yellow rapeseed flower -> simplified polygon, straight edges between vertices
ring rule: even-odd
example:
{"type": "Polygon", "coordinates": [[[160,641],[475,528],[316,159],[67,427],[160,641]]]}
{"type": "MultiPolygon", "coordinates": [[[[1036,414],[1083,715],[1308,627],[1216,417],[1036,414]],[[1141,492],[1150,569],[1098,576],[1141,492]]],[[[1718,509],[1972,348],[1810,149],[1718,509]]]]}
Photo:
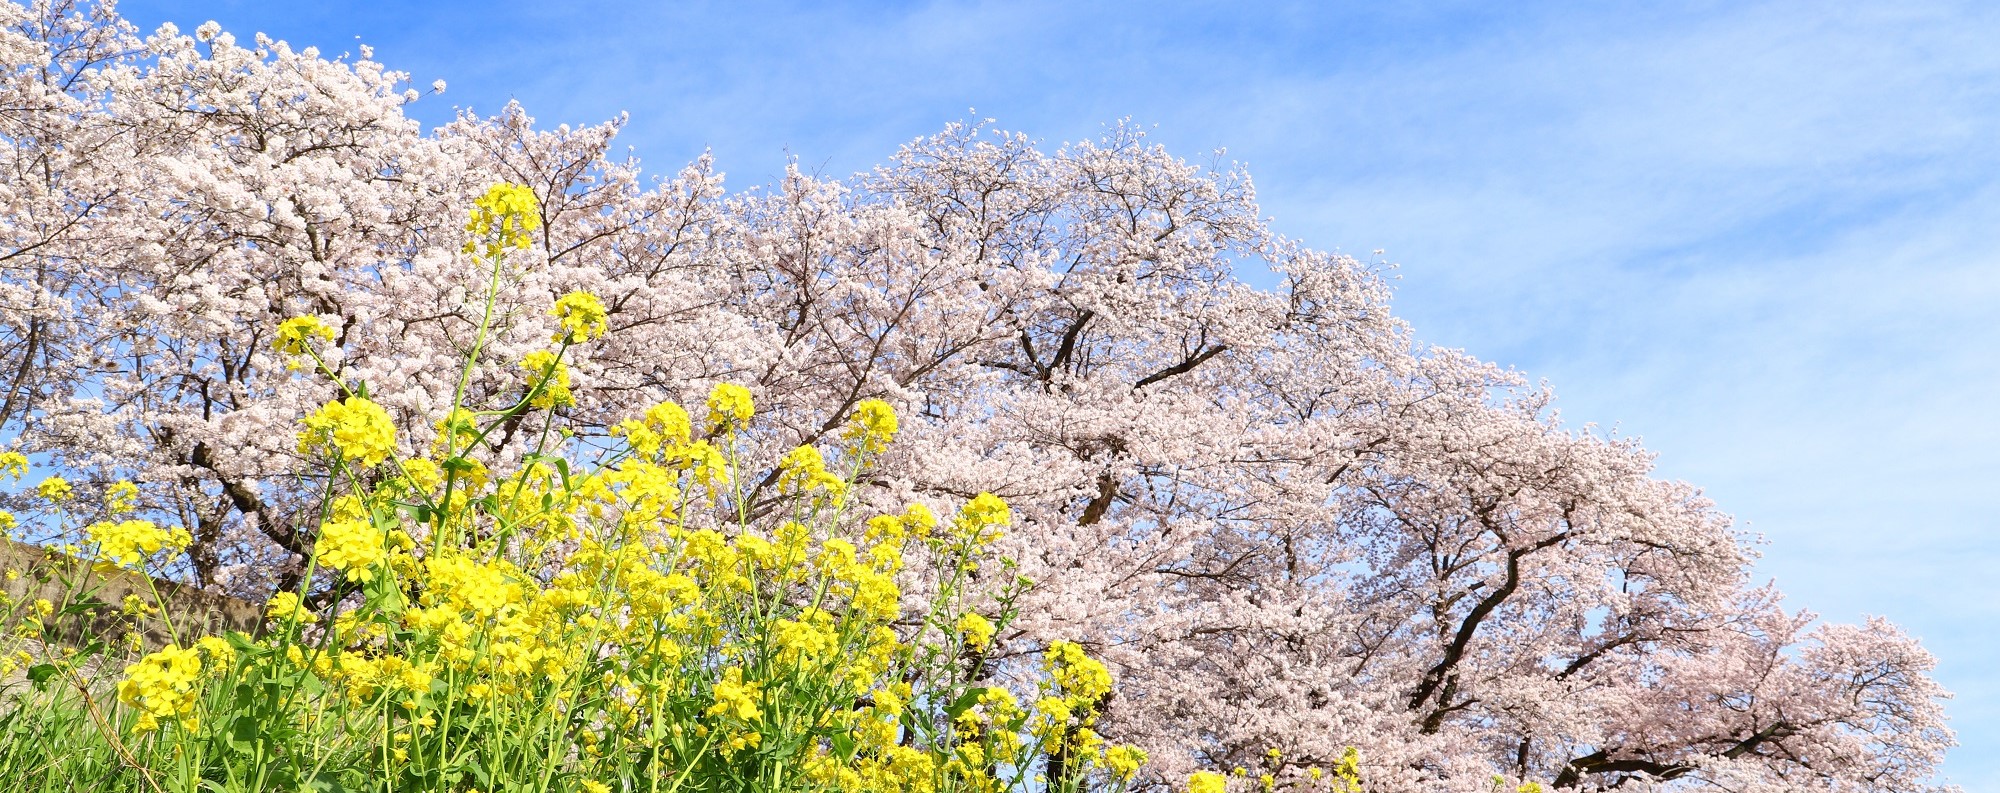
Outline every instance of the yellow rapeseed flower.
{"type": "Polygon", "coordinates": [[[59,503],[69,500],[72,496],[72,489],[69,483],[59,476],[50,476],[37,485],[36,492],[42,498],[53,503],[59,503]]]}
{"type": "Polygon", "coordinates": [[[441,467],[434,461],[424,458],[414,458],[403,463],[404,482],[416,492],[426,494],[435,493],[442,485],[444,477],[441,467]]]}
{"type": "Polygon", "coordinates": [[[491,618],[508,606],[521,604],[525,599],[524,588],[514,575],[515,571],[504,562],[483,563],[463,556],[448,555],[442,557],[426,559],[425,566],[429,587],[424,596],[426,602],[481,619],[491,618]]]}
{"type": "Polygon", "coordinates": [[[754,404],[751,393],[743,386],[726,382],[717,384],[712,390],[707,401],[709,411],[708,420],[713,432],[728,432],[743,428],[754,415],[754,404]]]}
{"type": "Polygon", "coordinates": [[[112,514],[122,514],[131,512],[136,509],[136,503],[140,492],[137,486],[132,482],[122,480],[115,483],[107,489],[105,497],[105,506],[107,511],[112,514]]]}
{"type": "Polygon", "coordinates": [[[1086,655],[1080,646],[1073,643],[1060,641],[1053,644],[1048,654],[1048,661],[1052,667],[1051,674],[1058,686],[1068,695],[1087,701],[1095,701],[1109,694],[1112,687],[1112,680],[1108,670],[1103,663],[1086,655]]]}
{"type": "Polygon", "coordinates": [[[479,431],[477,416],[471,411],[461,407],[453,409],[452,413],[436,425],[438,443],[456,449],[478,437],[479,431]]]}
{"type": "Polygon", "coordinates": [[[204,636],[196,640],[196,647],[213,662],[219,665],[233,662],[236,656],[236,652],[233,646],[227,641],[221,638],[213,636],[204,636]]]}
{"type": "Polygon", "coordinates": [[[1359,771],[1359,753],[1355,747],[1348,746],[1333,770],[1335,779],[1341,783],[1340,790],[1349,793],[1358,793],[1363,789],[1359,771]]]}
{"type": "Polygon", "coordinates": [[[878,453],[884,450],[893,439],[898,430],[898,419],[892,407],[880,399],[867,399],[858,403],[843,434],[846,439],[856,443],[861,450],[868,453],[878,453]]]}
{"type": "Polygon", "coordinates": [[[796,620],[778,620],[772,631],[772,640],[780,659],[788,664],[823,663],[832,658],[840,645],[834,617],[830,614],[817,608],[809,608],[796,620]]]}
{"type": "Polygon", "coordinates": [[[282,591],[271,597],[266,606],[266,617],[277,622],[297,621],[302,624],[310,624],[317,621],[316,616],[304,608],[301,600],[296,593],[289,591],[282,591]]]}
{"type": "Polygon", "coordinates": [[[925,504],[914,502],[907,505],[902,520],[903,524],[914,533],[920,536],[926,535],[936,528],[938,521],[935,515],[925,504]]]}
{"type": "Polygon", "coordinates": [[[683,447],[679,451],[695,481],[710,488],[711,493],[716,486],[730,482],[730,467],[721,450],[707,441],[697,441],[683,447]]]}
{"type": "Polygon", "coordinates": [[[664,401],[647,409],[644,416],[644,421],[647,427],[657,432],[664,441],[680,444],[686,443],[690,440],[692,427],[688,413],[679,405],[671,401],[664,401]]]}
{"type": "Polygon", "coordinates": [[[823,456],[815,446],[799,446],[782,456],[779,462],[780,484],[802,493],[816,489],[826,490],[837,497],[845,490],[846,483],[841,477],[828,471],[823,456]]]}
{"type": "Polygon", "coordinates": [[[878,622],[887,622],[894,619],[900,612],[901,592],[892,575],[871,570],[861,565],[853,565],[846,574],[854,580],[854,590],[850,600],[851,609],[862,618],[878,622]]]}
{"type": "Polygon", "coordinates": [[[306,429],[300,436],[300,452],[304,454],[319,450],[336,449],[345,459],[371,467],[385,461],[395,450],[395,427],[387,412],[371,400],[356,396],[329,402],[318,411],[300,420],[306,429]]]}
{"type": "Polygon", "coordinates": [[[722,678],[715,683],[713,691],[715,702],[707,711],[708,715],[730,718],[745,722],[754,721],[762,717],[763,712],[759,703],[762,693],[762,685],[754,682],[746,683],[743,679],[743,670],[739,667],[731,667],[724,671],[722,678]]]}
{"type": "Polygon", "coordinates": [[[586,291],[572,291],[559,298],[551,309],[550,314],[558,319],[562,328],[552,340],[559,343],[583,343],[602,336],[608,331],[608,311],[598,297],[586,291]]]}
{"type": "Polygon", "coordinates": [[[323,525],[314,546],[315,557],[320,565],[343,572],[347,580],[364,582],[372,580],[374,574],[373,567],[388,555],[383,533],[367,520],[336,520],[323,525]]]}
{"type": "Polygon", "coordinates": [[[555,353],[545,350],[536,350],[525,356],[521,365],[530,375],[529,389],[539,389],[531,403],[535,408],[546,409],[574,405],[575,401],[571,388],[571,380],[568,368],[555,353]]]}
{"type": "Polygon", "coordinates": [[[960,617],[956,622],[956,629],[969,647],[976,651],[984,651],[991,643],[996,630],[993,623],[980,614],[969,612],[960,617]]]}
{"type": "Polygon", "coordinates": [[[690,419],[685,409],[673,402],[666,400],[647,409],[642,420],[627,419],[612,428],[611,435],[624,438],[629,447],[644,457],[655,457],[665,448],[676,448],[689,442],[692,428],[690,419]]]}
{"type": "Polygon", "coordinates": [[[1011,524],[1011,510],[1004,500],[990,493],[981,492],[963,506],[956,524],[958,536],[981,545],[993,542],[1003,536],[999,527],[1011,524]]]}
{"type": "Polygon", "coordinates": [[[1187,793],[1225,793],[1226,787],[1226,778],[1221,773],[1205,772],[1196,772],[1189,777],[1187,788],[1187,793]]]}
{"type": "Polygon", "coordinates": [[[1005,525],[1011,521],[1011,512],[1004,500],[990,493],[982,492],[965,504],[961,511],[961,517],[968,522],[984,525],[1005,525]]]}
{"type": "Polygon", "coordinates": [[[273,345],[278,352],[289,355],[302,355],[309,352],[313,338],[328,342],[334,339],[336,333],[316,316],[306,315],[285,320],[280,324],[273,345]]]}
{"type": "Polygon", "coordinates": [[[18,481],[24,476],[28,469],[28,458],[20,452],[9,451],[0,453],[0,474],[18,481]]]}
{"type": "Polygon", "coordinates": [[[138,732],[148,732],[159,728],[162,719],[190,720],[196,704],[202,663],[197,650],[168,646],[125,668],[126,678],[117,684],[117,695],[120,702],[135,709],[139,715],[135,728],[138,732]]]}
{"type": "MultiPolygon", "coordinates": [[[[490,237],[500,247],[528,248],[533,243],[529,232],[541,227],[536,196],[530,188],[522,185],[502,183],[491,186],[474,204],[466,230],[476,237],[490,237]]],[[[473,249],[473,243],[468,243],[468,253],[473,249]]]]}
{"type": "Polygon", "coordinates": [[[1104,764],[1116,779],[1129,781],[1148,760],[1147,753],[1134,746],[1121,745],[1111,747],[1104,752],[1104,764]]]}
{"type": "Polygon", "coordinates": [[[146,559],[163,550],[180,551],[192,544],[192,538],[186,530],[178,527],[167,529],[145,520],[127,520],[115,522],[100,522],[86,527],[86,535],[98,545],[100,558],[136,568],[146,559]]]}

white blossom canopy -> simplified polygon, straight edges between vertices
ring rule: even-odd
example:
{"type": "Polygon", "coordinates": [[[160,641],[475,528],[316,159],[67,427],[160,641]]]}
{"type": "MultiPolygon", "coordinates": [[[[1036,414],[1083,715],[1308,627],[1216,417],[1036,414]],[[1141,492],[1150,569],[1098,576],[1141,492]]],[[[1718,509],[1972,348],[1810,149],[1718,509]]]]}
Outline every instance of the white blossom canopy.
{"type": "MultiPolygon", "coordinates": [[[[1024,137],[961,124],[905,146],[878,170],[841,181],[792,172],[768,189],[729,193],[707,158],[661,179],[609,154],[619,124],[539,129],[518,105],[426,132],[404,114],[406,76],[369,60],[332,60],[261,37],[244,44],[211,25],[141,37],[107,7],[49,1],[0,13],[0,433],[99,486],[127,476],[143,484],[147,505],[195,533],[184,575],[208,587],[258,596],[297,572],[315,530],[295,420],[331,396],[325,383],[289,373],[270,336],[283,318],[313,313],[339,331],[337,365],[404,423],[404,444],[422,450],[478,322],[480,271],[461,251],[469,201],[495,181],[527,184],[541,200],[541,236],[508,275],[497,341],[481,353],[477,394],[519,393],[519,358],[551,336],[547,305],[568,290],[590,290],[609,306],[611,334],[581,350],[570,422],[585,432],[726,380],[750,387],[765,419],[753,457],[762,461],[835,430],[860,399],[886,398],[903,411],[905,434],[862,495],[880,505],[993,491],[1013,503],[1018,521],[1004,545],[1034,584],[993,668],[1000,675],[1054,638],[1076,639],[1110,663],[1121,682],[1102,732],[1151,750],[1155,785],[1200,768],[1250,767],[1289,777],[1359,746],[1370,791],[1489,790],[1494,776],[1577,790],[1921,791],[1951,741],[1927,652],[1887,622],[1823,626],[1747,580],[1748,543],[1694,486],[1652,478],[1650,455],[1636,443],[1560,424],[1548,389],[1454,351],[1422,346],[1395,315],[1379,268],[1277,235],[1259,216],[1247,174],[1189,166],[1125,128],[1050,152],[1024,137]],[[1275,272],[1275,289],[1246,286],[1238,268],[1275,272]]],[[[510,436],[487,451],[499,459],[519,452],[510,436]]]]}

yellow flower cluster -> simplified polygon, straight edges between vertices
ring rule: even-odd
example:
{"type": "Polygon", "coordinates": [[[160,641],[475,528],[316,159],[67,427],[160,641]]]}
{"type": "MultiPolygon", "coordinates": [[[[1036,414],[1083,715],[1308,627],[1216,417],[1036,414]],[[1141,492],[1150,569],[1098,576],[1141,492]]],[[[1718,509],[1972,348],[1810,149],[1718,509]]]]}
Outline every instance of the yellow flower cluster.
{"type": "MultiPolygon", "coordinates": [[[[1310,780],[1311,785],[1288,784],[1285,789],[1324,790],[1334,793],[1361,793],[1365,790],[1360,772],[1358,750],[1350,745],[1333,767],[1330,778],[1327,770],[1317,766],[1303,767],[1305,779],[1310,780]],[[1318,784],[1327,780],[1327,786],[1322,787],[1318,784]]],[[[1239,766],[1232,769],[1228,775],[1209,771],[1196,772],[1189,777],[1186,789],[1189,793],[1222,793],[1226,789],[1228,776],[1249,777],[1252,770],[1239,766]]],[[[1278,775],[1286,769],[1283,750],[1273,746],[1265,754],[1266,771],[1257,774],[1258,790],[1273,791],[1279,789],[1278,775]]],[[[1519,787],[1515,793],[1541,793],[1541,787],[1533,782],[1519,787]]],[[[1493,782],[1495,791],[1504,786],[1505,778],[1494,775],[1493,782]]],[[[1107,751],[1107,764],[1111,760],[1107,751]]]]}
{"type": "Polygon", "coordinates": [[[1131,746],[1106,746],[1104,740],[1094,729],[1100,710],[1112,690],[1112,677],[1103,663],[1091,657],[1075,642],[1058,641],[1052,643],[1042,660],[1046,677],[1042,685],[1042,696],[1035,702],[1033,718],[1029,722],[1029,730],[1042,741],[1085,766],[1103,767],[1120,779],[1129,779],[1146,758],[1143,751],[1131,746]]]}
{"type": "Polygon", "coordinates": [[[454,449],[462,448],[479,435],[477,415],[471,411],[463,408],[455,408],[449,415],[436,424],[437,436],[435,443],[441,448],[454,449]]]}
{"type": "Polygon", "coordinates": [[[741,667],[730,667],[723,672],[720,680],[716,681],[712,692],[715,702],[705,712],[711,716],[719,716],[747,723],[759,720],[764,715],[760,702],[763,687],[756,682],[745,683],[741,667]]]}
{"type": "Polygon", "coordinates": [[[824,457],[817,448],[810,446],[800,446],[784,455],[779,462],[780,484],[800,493],[816,490],[822,490],[836,497],[844,493],[846,483],[844,478],[827,470],[824,457]]]}
{"type": "MultiPolygon", "coordinates": [[[[475,201],[466,230],[476,238],[491,238],[499,248],[512,247],[526,249],[532,245],[531,233],[541,225],[536,196],[530,188],[520,184],[495,184],[475,201]]],[[[468,253],[473,249],[473,243],[468,243],[468,253]]]]}
{"type": "Polygon", "coordinates": [[[130,567],[139,567],[149,558],[163,550],[178,552],[188,547],[193,541],[186,529],[178,527],[167,529],[145,520],[124,520],[124,521],[94,523],[85,529],[90,540],[97,544],[99,558],[130,567]]]}
{"type": "Polygon", "coordinates": [[[186,727],[193,728],[192,716],[198,696],[202,661],[196,649],[168,646],[125,668],[125,678],[117,684],[118,700],[138,713],[136,728],[139,732],[149,732],[160,728],[162,720],[180,719],[186,727]]]}
{"type": "Polygon", "coordinates": [[[72,488],[68,482],[60,476],[50,476],[38,484],[36,490],[38,496],[52,503],[61,503],[69,500],[73,494],[72,488]]]}
{"type": "Polygon", "coordinates": [[[337,519],[322,525],[314,547],[315,560],[318,564],[342,572],[349,581],[370,581],[374,574],[374,567],[387,557],[388,551],[383,532],[367,519],[337,519]]]}
{"type": "Polygon", "coordinates": [[[114,515],[126,514],[136,510],[137,502],[140,492],[137,486],[129,481],[118,481],[108,488],[105,495],[105,508],[108,513],[114,515]]]}
{"type": "Polygon", "coordinates": [[[865,453],[878,453],[886,449],[898,431],[898,419],[892,407],[881,399],[867,399],[858,403],[843,433],[846,439],[857,444],[858,449],[865,453]]]}
{"type": "Polygon", "coordinates": [[[0,476],[11,478],[17,481],[24,477],[28,469],[28,458],[19,452],[9,451],[0,453],[0,476]]]}
{"type": "Polygon", "coordinates": [[[1120,745],[1107,749],[1104,754],[1104,765],[1119,780],[1131,780],[1148,760],[1147,753],[1133,746],[1120,745]]]}
{"type": "Polygon", "coordinates": [[[772,631],[773,644],[776,649],[776,656],[784,665],[801,668],[817,663],[839,649],[840,639],[837,620],[832,614],[817,608],[810,608],[795,619],[782,619],[776,622],[772,631]]]}
{"type": "MultiPolygon", "coordinates": [[[[584,434],[543,433],[537,444],[495,452],[497,438],[481,439],[483,417],[516,416],[514,407],[453,407],[428,455],[372,470],[335,470],[335,489],[313,547],[313,563],[364,587],[330,587],[324,577],[266,603],[266,616],[284,630],[172,648],[133,664],[118,688],[147,731],[173,721],[230,719],[233,713],[201,711],[205,670],[286,689],[279,719],[301,738],[276,750],[355,771],[342,783],[439,778],[468,769],[539,768],[553,762],[554,790],[603,791],[650,784],[703,793],[725,789],[841,790],[861,793],[1000,793],[1020,786],[1004,779],[1060,752],[1091,789],[1121,790],[1147,760],[1132,746],[1109,746],[1093,727],[1112,684],[1108,669],[1071,643],[1056,643],[1047,656],[1033,706],[985,676],[966,652],[984,652],[1005,629],[1020,587],[1009,577],[970,576],[1012,515],[1006,501],[984,492],[959,508],[948,529],[920,502],[896,514],[851,517],[844,498],[900,429],[895,411],[881,399],[857,402],[834,443],[800,446],[777,460],[775,470],[737,471],[740,459],[759,459],[752,391],[736,383],[717,383],[699,417],[670,401],[611,426],[609,449],[584,434]],[[908,554],[923,563],[939,562],[943,579],[925,579],[929,602],[907,610],[899,580],[908,554]],[[326,604],[314,615],[301,600],[310,593],[326,604]]],[[[354,469],[391,463],[397,435],[386,411],[358,395],[329,403],[303,421],[302,452],[321,452],[354,469]]],[[[526,188],[498,186],[479,201],[469,228],[492,257],[534,229],[534,197],[526,188]]],[[[603,303],[587,292],[558,299],[551,313],[560,322],[559,344],[598,340],[609,328],[603,303]]],[[[528,354],[522,361],[538,390],[528,403],[543,410],[575,403],[561,349],[528,354]]],[[[150,553],[139,523],[107,522],[93,535],[108,557],[150,553]]],[[[280,348],[324,338],[312,322],[289,322],[280,330],[280,348]]],[[[236,683],[215,682],[218,702],[236,683]]]]}
{"type": "Polygon", "coordinates": [[[313,671],[320,677],[339,686],[353,705],[364,706],[383,694],[403,696],[421,696],[428,692],[438,670],[436,664],[428,662],[413,663],[409,659],[396,655],[369,656],[359,652],[343,652],[337,655],[322,654],[313,661],[313,671]]]}
{"type": "Polygon", "coordinates": [[[608,331],[608,312],[599,298],[586,291],[572,291],[559,298],[551,309],[550,314],[559,320],[562,329],[551,340],[558,343],[583,343],[602,336],[608,331]]]}
{"type": "Polygon", "coordinates": [[[615,437],[622,437],[631,449],[646,458],[657,457],[664,449],[678,448],[690,442],[692,427],[690,417],[681,406],[670,401],[657,404],[647,409],[642,420],[627,419],[614,426],[611,431],[615,437]]]}
{"type": "Polygon", "coordinates": [[[426,606],[442,609],[454,619],[490,620],[508,611],[517,611],[525,602],[528,591],[519,572],[504,562],[484,562],[456,554],[424,561],[427,587],[423,599],[426,606]]]}
{"type": "Polygon", "coordinates": [[[127,616],[142,618],[150,617],[158,613],[159,609],[144,598],[135,593],[126,595],[121,604],[121,613],[127,616]]]}
{"type": "MultiPolygon", "coordinates": [[[[1359,767],[1360,758],[1358,750],[1351,746],[1346,748],[1340,761],[1336,763],[1333,772],[1334,779],[1339,783],[1342,793],[1360,793],[1364,790],[1359,767]]],[[[1539,785],[1529,784],[1535,787],[1531,790],[1523,789],[1517,793],[1540,793],[1539,785]]]]}
{"type": "Polygon", "coordinates": [[[283,591],[271,597],[266,606],[266,618],[281,623],[294,621],[301,624],[309,624],[317,621],[316,616],[304,608],[300,598],[295,592],[283,591]]]}
{"type": "Polygon", "coordinates": [[[1079,644],[1057,640],[1044,655],[1044,665],[1054,686],[1068,699],[1079,706],[1092,706],[1111,692],[1112,678],[1104,664],[1088,656],[1079,644]]]}
{"type": "Polygon", "coordinates": [[[306,429],[300,436],[299,453],[308,454],[318,451],[335,450],[348,461],[371,467],[381,464],[395,451],[395,427],[387,412],[377,404],[363,397],[355,396],[329,402],[318,411],[300,420],[306,429]]]}
{"type": "Polygon", "coordinates": [[[335,337],[334,331],[323,323],[317,316],[305,315],[285,320],[278,329],[272,346],[280,353],[287,355],[305,355],[311,351],[313,340],[318,339],[324,342],[331,342],[335,337]]]}
{"type": "Polygon", "coordinates": [[[996,629],[992,622],[976,612],[967,612],[958,619],[955,626],[966,646],[975,651],[983,651],[991,646],[996,629]]]}
{"type": "Polygon", "coordinates": [[[972,705],[954,719],[953,730],[960,743],[960,749],[947,768],[958,776],[977,779],[989,758],[1016,756],[1025,746],[1017,727],[1028,716],[1013,694],[1004,688],[992,687],[979,692],[972,705]]]}
{"type": "Polygon", "coordinates": [[[526,355],[521,364],[530,376],[529,388],[536,393],[530,403],[535,408],[546,409],[576,405],[575,399],[571,389],[571,380],[568,368],[555,353],[544,350],[537,350],[526,355]]]}
{"type": "Polygon", "coordinates": [[[732,383],[720,383],[713,388],[708,400],[708,422],[713,432],[731,432],[745,427],[754,415],[754,404],[751,393],[745,387],[732,383]]]}
{"type": "Polygon", "coordinates": [[[998,540],[1003,534],[1000,528],[1011,523],[1011,510],[1004,500],[990,493],[980,493],[964,506],[955,524],[958,535],[978,545],[984,545],[998,540]]]}

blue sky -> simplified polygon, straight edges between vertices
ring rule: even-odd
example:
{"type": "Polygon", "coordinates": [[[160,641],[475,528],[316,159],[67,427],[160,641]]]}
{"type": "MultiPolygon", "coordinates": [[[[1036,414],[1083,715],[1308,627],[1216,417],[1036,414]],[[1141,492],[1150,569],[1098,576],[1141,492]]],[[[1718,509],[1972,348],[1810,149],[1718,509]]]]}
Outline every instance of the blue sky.
{"type": "Polygon", "coordinates": [[[1883,614],[1922,638],[1938,657],[1961,742],[1945,773],[1970,791],[2000,791],[2000,522],[1991,503],[2000,473],[2000,103],[2000,5],[1971,3],[1395,4],[945,2],[850,4],[541,2],[133,1],[120,8],[143,29],[215,19],[244,39],[255,30],[335,54],[364,42],[421,86],[442,77],[451,87],[413,110],[434,124],[462,104],[488,113],[515,97],[546,125],[632,115],[624,140],[654,169],[670,172],[708,147],[737,189],[771,181],[791,155],[831,175],[863,169],[950,120],[988,117],[1053,144],[1095,135],[1104,124],[1129,116],[1182,156],[1204,162],[1218,146],[1249,166],[1277,229],[1315,245],[1398,263],[1398,309],[1424,337],[1553,381],[1566,417],[1643,437],[1667,476],[1692,480],[1768,541],[1757,572],[1832,621],[1883,614]]]}

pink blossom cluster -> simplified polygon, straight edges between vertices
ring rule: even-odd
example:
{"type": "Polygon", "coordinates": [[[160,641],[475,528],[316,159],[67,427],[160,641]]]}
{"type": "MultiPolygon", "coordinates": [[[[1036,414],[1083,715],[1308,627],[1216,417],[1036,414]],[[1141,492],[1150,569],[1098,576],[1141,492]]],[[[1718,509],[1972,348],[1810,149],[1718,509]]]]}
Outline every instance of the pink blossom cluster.
{"type": "MultiPolygon", "coordinates": [[[[1067,638],[1109,662],[1120,684],[1101,731],[1149,749],[1153,784],[1176,787],[1192,770],[1241,768],[1293,781],[1358,746],[1369,791],[1472,791],[1533,781],[1557,790],[1924,791],[1951,740],[1929,654],[1891,624],[1823,625],[1748,579],[1750,541],[1694,487],[1653,477],[1651,455],[1635,442],[1560,423],[1548,388],[1461,353],[1422,345],[1394,314],[1381,269],[1280,236],[1260,216],[1247,174],[1188,165],[1126,127],[1054,150],[980,125],[951,125],[849,180],[790,172],[766,189],[729,193],[708,158],[658,177],[611,153],[621,123],[542,129],[518,105],[425,131],[403,111],[419,94],[368,54],[337,60],[260,36],[244,43],[210,25],[142,36],[105,6],[46,1],[0,10],[0,432],[91,482],[140,481],[145,507],[193,531],[186,577],[206,587],[258,596],[296,575],[317,527],[296,421],[332,396],[326,382],[291,372],[271,341],[281,320],[313,314],[338,332],[332,364],[394,414],[412,451],[425,448],[479,323],[485,273],[464,250],[470,201],[497,181],[532,187],[543,215],[532,248],[509,257],[495,341],[481,352],[472,390],[497,401],[523,389],[522,357],[551,339],[556,296],[587,289],[608,306],[610,333],[578,351],[571,423],[586,438],[664,398],[695,404],[718,381],[747,385],[762,416],[754,461],[831,436],[864,398],[894,403],[905,433],[859,496],[886,508],[994,491],[1016,510],[1004,548],[1033,582],[1001,653],[1020,659],[1067,638]],[[1277,286],[1253,289],[1237,273],[1269,268],[1277,286]]],[[[500,437],[487,452],[518,455],[519,437],[500,437]]]]}

